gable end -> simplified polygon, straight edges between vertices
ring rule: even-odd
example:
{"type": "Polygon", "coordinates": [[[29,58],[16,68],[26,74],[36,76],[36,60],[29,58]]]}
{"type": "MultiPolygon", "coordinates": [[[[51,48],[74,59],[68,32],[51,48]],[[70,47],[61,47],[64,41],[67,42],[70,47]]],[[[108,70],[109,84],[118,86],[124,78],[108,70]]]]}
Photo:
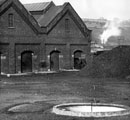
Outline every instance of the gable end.
{"type": "Polygon", "coordinates": [[[88,29],[82,20],[79,16],[75,11],[72,6],[68,3],[66,3],[62,6],[64,6],[63,10],[58,14],[57,14],[53,20],[48,24],[47,29],[47,34],[55,27],[58,22],[62,19],[64,15],[68,12],[70,16],[76,24],[81,31],[85,37],[86,37],[90,36],[91,32],[92,31],[88,29]]]}
{"type": "Polygon", "coordinates": [[[21,17],[30,27],[36,34],[44,33],[46,31],[45,28],[42,28],[42,30],[38,23],[34,18],[24,7],[18,0],[6,0],[6,2],[5,2],[1,5],[0,14],[1,16],[3,14],[11,7],[16,10],[16,11],[21,17]]]}

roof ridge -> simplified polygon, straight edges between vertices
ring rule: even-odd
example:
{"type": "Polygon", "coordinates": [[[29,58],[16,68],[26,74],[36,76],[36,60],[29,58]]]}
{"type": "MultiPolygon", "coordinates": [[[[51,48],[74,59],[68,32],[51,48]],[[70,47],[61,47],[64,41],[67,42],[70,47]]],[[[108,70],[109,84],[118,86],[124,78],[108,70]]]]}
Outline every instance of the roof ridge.
{"type": "Polygon", "coordinates": [[[34,4],[46,3],[51,3],[53,1],[49,1],[47,2],[43,2],[31,3],[26,3],[22,5],[28,5],[31,4],[29,5],[34,4]]]}

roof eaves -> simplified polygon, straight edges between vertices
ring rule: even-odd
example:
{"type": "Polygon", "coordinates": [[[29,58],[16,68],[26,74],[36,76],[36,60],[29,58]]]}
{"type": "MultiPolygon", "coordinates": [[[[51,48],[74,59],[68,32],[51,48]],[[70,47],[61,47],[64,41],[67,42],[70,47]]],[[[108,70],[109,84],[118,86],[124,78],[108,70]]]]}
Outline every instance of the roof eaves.
{"type": "MultiPolygon", "coordinates": [[[[49,24],[51,24],[52,21],[61,13],[63,9],[61,5],[61,9],[60,7],[59,12],[57,9],[58,12],[57,13],[50,22],[50,23],[48,23],[47,27],[49,24]]],[[[57,7],[58,7],[58,6],[57,5],[57,7]]]]}
{"type": "Polygon", "coordinates": [[[4,3],[8,0],[0,0],[0,8],[4,3]]]}
{"type": "MultiPolygon", "coordinates": [[[[23,15],[30,24],[32,26],[33,30],[35,30],[37,32],[38,35],[39,33],[44,33],[45,30],[44,29],[41,29],[41,27],[31,13],[25,8],[23,4],[21,4],[21,2],[19,2],[18,0],[12,0],[12,1],[16,1],[16,2],[13,2],[13,4],[18,8],[19,11],[23,14],[23,15]]],[[[11,0],[10,0],[11,1],[11,0]]]]}
{"type": "Polygon", "coordinates": [[[79,21],[78,24],[80,25],[77,25],[81,28],[83,29],[81,29],[84,34],[86,37],[90,35],[92,30],[89,30],[83,21],[76,12],[69,2],[66,2],[65,5],[69,7],[67,8],[74,13],[71,13],[75,16],[79,16],[75,18],[77,18],[76,22],[77,21],[79,21]]]}
{"type": "MultiPolygon", "coordinates": [[[[43,28],[46,27],[47,29],[47,33],[49,33],[49,31],[50,31],[52,27],[50,26],[53,26],[56,22],[57,20],[58,22],[60,18],[57,19],[57,18],[60,14],[64,14],[61,12],[63,12],[67,4],[63,4],[65,5],[61,5],[61,9],[54,17],[46,26],[42,26],[43,28]],[[54,24],[53,21],[55,21],[55,22],[54,24]]],[[[58,7],[57,5],[56,7],[58,7]]],[[[59,5],[59,7],[60,7],[60,6],[59,5]]],[[[65,12],[66,12],[66,11],[65,10],[65,12]]]]}
{"type": "Polygon", "coordinates": [[[53,1],[49,2],[49,3],[44,10],[43,9],[44,14],[53,6],[55,6],[54,2],[53,1]]]}
{"type": "MultiPolygon", "coordinates": [[[[76,15],[79,16],[75,11],[73,8],[70,4],[69,2],[66,2],[62,5],[62,10],[49,23],[48,25],[46,25],[47,28],[47,33],[49,33],[49,31],[51,31],[53,25],[54,26],[56,22],[61,18],[58,18],[58,16],[61,14],[61,16],[66,13],[67,11],[70,10],[70,7],[71,7],[71,9],[73,9],[74,12],[75,12],[76,15]],[[68,8],[67,6],[69,6],[68,8]],[[53,23],[53,22],[55,22],[53,23]],[[58,19],[57,19],[58,18],[58,19]]],[[[86,37],[86,35],[89,36],[90,35],[92,30],[90,30],[86,26],[80,17],[78,17],[79,19],[78,19],[80,21],[80,25],[78,25],[82,27],[82,31],[86,37]],[[87,33],[87,34],[86,33],[87,33]]],[[[44,26],[45,27],[45,26],[44,26]]]]}

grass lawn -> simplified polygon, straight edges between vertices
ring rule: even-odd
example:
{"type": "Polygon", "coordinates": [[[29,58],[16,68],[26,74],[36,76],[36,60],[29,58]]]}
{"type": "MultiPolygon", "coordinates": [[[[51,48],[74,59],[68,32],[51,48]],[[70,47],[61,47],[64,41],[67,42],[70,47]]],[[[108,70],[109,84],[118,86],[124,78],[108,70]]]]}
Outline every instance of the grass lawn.
{"type": "Polygon", "coordinates": [[[103,120],[130,120],[130,115],[124,116],[115,117],[103,118],[80,118],[65,116],[59,116],[52,113],[51,112],[51,108],[55,105],[63,103],[80,102],[92,102],[95,98],[97,103],[101,102],[106,103],[113,103],[125,105],[130,106],[130,80],[128,79],[105,78],[99,79],[90,78],[82,77],[77,75],[76,76],[74,72],[67,73],[63,72],[63,73],[56,74],[42,75],[22,76],[8,77],[10,78],[5,77],[1,77],[0,80],[0,114],[0,120],[96,120],[94,119],[103,120]],[[17,104],[21,104],[22,103],[30,103],[34,106],[26,111],[27,112],[9,113],[7,111],[7,109],[17,104]]]}

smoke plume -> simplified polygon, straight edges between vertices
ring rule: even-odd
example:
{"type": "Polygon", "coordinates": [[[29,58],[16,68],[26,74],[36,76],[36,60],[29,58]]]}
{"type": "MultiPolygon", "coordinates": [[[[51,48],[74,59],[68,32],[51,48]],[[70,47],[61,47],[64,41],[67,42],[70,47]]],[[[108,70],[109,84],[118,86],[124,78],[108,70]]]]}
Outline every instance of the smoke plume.
{"type": "Polygon", "coordinates": [[[103,45],[107,43],[109,38],[112,36],[120,36],[121,35],[121,31],[120,26],[121,21],[117,20],[119,19],[113,19],[115,20],[109,21],[105,24],[103,28],[104,28],[104,30],[102,34],[101,33],[100,37],[101,42],[103,45]]]}

